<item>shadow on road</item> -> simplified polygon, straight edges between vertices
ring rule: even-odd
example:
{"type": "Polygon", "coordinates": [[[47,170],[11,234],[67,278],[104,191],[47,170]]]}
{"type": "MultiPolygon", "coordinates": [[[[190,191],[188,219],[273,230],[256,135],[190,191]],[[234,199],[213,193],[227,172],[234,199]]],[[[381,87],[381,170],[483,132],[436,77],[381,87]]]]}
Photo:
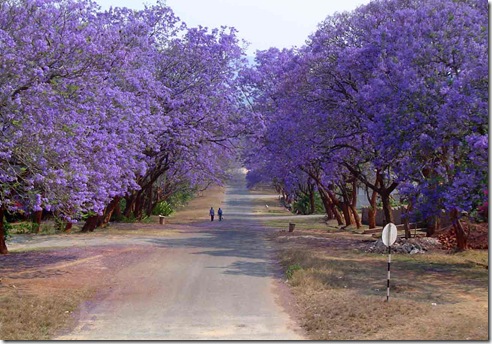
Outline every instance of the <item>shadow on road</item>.
{"type": "Polygon", "coordinates": [[[43,270],[52,266],[55,266],[60,263],[65,263],[75,261],[81,257],[65,252],[55,251],[51,252],[27,252],[11,253],[8,255],[0,255],[0,276],[12,275],[9,278],[47,278],[54,274],[58,274],[55,271],[49,274],[45,271],[41,272],[32,270],[43,270]],[[17,276],[10,274],[14,274],[19,273],[17,276]]]}
{"type": "Polygon", "coordinates": [[[240,229],[215,229],[205,228],[192,237],[186,238],[154,238],[148,239],[150,243],[159,247],[171,249],[182,248],[191,249],[193,255],[208,255],[216,257],[226,257],[239,258],[226,268],[224,274],[232,274],[236,275],[241,274],[252,276],[273,276],[275,273],[272,268],[271,251],[264,239],[264,233],[256,229],[247,230],[245,224],[236,224],[240,229]]]}

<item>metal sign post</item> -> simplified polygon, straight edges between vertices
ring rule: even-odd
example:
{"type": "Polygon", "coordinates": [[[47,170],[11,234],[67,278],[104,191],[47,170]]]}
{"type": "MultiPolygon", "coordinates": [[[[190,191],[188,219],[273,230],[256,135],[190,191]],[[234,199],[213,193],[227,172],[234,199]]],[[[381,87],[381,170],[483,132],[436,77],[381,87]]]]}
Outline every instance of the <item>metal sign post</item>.
{"type": "Polygon", "coordinates": [[[383,229],[382,236],[382,240],[384,244],[388,247],[388,259],[387,282],[387,296],[386,301],[389,302],[390,284],[390,275],[391,253],[391,245],[393,245],[397,238],[397,227],[392,223],[388,223],[383,229]]]}

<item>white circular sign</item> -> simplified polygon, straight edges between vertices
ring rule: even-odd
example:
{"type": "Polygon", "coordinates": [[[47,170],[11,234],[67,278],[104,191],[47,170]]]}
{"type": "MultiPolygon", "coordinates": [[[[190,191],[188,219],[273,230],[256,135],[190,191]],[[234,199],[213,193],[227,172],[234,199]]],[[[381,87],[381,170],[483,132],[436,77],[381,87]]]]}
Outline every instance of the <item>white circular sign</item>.
{"type": "Polygon", "coordinates": [[[393,245],[397,238],[397,227],[392,223],[388,223],[384,228],[382,234],[382,239],[383,243],[387,246],[389,246],[393,245]]]}

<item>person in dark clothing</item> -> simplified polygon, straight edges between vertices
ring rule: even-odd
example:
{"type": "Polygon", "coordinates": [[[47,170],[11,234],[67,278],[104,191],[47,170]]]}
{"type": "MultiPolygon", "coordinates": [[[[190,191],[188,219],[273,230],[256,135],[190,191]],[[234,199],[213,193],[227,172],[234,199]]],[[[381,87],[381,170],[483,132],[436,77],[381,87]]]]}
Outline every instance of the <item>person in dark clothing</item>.
{"type": "Polygon", "coordinates": [[[223,212],[221,208],[219,208],[218,211],[219,221],[222,221],[222,216],[223,212]]]}
{"type": "Polygon", "coordinates": [[[212,221],[214,221],[214,218],[215,212],[213,207],[211,207],[209,214],[210,214],[211,220],[212,221]]]}

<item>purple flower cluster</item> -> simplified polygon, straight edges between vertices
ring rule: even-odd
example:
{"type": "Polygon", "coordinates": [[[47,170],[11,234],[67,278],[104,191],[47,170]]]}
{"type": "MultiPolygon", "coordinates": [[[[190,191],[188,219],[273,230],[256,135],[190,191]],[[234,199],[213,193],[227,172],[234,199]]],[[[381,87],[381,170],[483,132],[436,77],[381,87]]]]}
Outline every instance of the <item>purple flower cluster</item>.
{"type": "MultiPolygon", "coordinates": [[[[355,178],[358,186],[377,193],[385,209],[390,206],[392,194],[398,191],[400,198],[411,204],[414,213],[424,213],[429,216],[451,209],[472,210],[484,202],[483,190],[488,186],[488,14],[486,2],[431,0],[423,2],[410,0],[376,0],[353,11],[327,17],[302,48],[279,51],[275,49],[257,52],[256,65],[241,74],[244,89],[262,134],[251,136],[246,161],[254,180],[272,180],[290,195],[311,179],[340,211],[352,204],[356,188],[352,183],[355,178]]],[[[392,219],[387,211],[387,221],[392,219]]]]}
{"type": "Polygon", "coordinates": [[[232,143],[242,130],[240,90],[236,82],[237,70],[244,62],[234,29],[189,28],[176,17],[170,8],[161,3],[139,11],[116,7],[104,12],[91,0],[20,0],[1,2],[0,10],[0,208],[13,210],[21,208],[28,212],[47,209],[68,220],[75,220],[85,213],[101,214],[114,197],[127,197],[132,203],[153,192],[150,202],[159,201],[180,187],[203,186],[223,176],[230,155],[232,143]],[[157,198],[157,189],[164,192],[157,198]]]}

